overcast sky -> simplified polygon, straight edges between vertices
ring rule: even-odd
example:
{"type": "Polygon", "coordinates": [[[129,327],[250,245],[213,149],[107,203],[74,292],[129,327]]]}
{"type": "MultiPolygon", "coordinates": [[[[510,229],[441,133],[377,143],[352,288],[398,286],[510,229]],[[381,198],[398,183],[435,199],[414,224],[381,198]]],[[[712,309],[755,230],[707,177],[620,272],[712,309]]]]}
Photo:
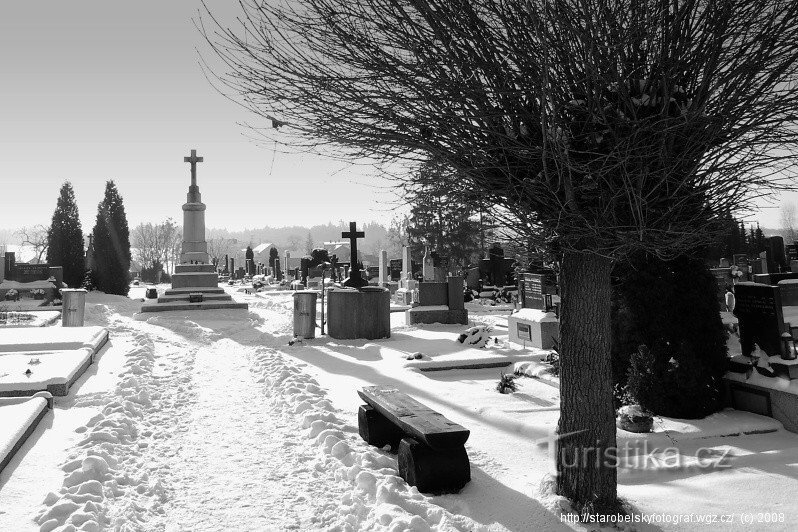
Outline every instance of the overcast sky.
{"type": "MultiPolygon", "coordinates": [[[[348,166],[319,157],[275,154],[272,148],[254,145],[239,123],[252,117],[212,89],[199,66],[197,48],[207,56],[207,47],[193,24],[201,3],[189,0],[141,0],[134,2],[83,0],[33,2],[0,0],[0,179],[2,183],[0,228],[49,223],[61,183],[69,179],[75,188],[84,231],[91,230],[106,179],[114,179],[122,194],[131,227],[143,221],[159,221],[171,216],[180,222],[190,178],[189,165],[182,161],[193,147],[205,161],[198,165],[198,182],[207,211],[207,226],[235,229],[264,226],[307,225],[343,220],[389,220],[392,214],[385,212],[388,195],[378,202],[375,189],[362,184],[374,181],[370,168],[348,166]]],[[[213,12],[233,22],[240,6],[232,0],[210,0],[213,12]]]]}
{"type": "MultiPolygon", "coordinates": [[[[193,147],[206,161],[198,165],[198,183],[207,207],[206,220],[208,227],[239,229],[265,226],[308,225],[340,220],[389,221],[393,214],[385,209],[392,196],[382,196],[367,182],[382,186],[365,167],[350,167],[318,157],[280,154],[246,140],[246,130],[237,124],[252,118],[209,86],[198,63],[197,47],[207,55],[208,51],[192,22],[201,6],[197,0],[143,0],[128,2],[91,0],[45,1],[0,0],[0,179],[3,186],[0,228],[14,228],[25,225],[49,224],[61,182],[69,179],[75,187],[84,231],[90,231],[107,178],[115,180],[124,199],[130,225],[172,217],[179,221],[190,177],[183,159],[193,147]]],[[[208,5],[222,19],[234,21],[240,6],[233,0],[209,0],[208,5]]],[[[764,210],[758,220],[766,227],[778,226],[778,209],[764,210]]]]}

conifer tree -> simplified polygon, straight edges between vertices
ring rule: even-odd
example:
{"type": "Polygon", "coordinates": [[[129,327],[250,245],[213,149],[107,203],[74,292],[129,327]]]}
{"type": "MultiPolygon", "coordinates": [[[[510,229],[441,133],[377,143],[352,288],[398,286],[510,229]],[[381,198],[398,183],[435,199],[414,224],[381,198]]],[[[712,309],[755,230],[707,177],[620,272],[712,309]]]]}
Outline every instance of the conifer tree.
{"type": "Polygon", "coordinates": [[[66,180],[61,188],[57,204],[47,236],[48,240],[47,263],[51,266],[63,266],[63,281],[70,287],[80,287],[83,281],[85,273],[84,243],[82,229],[73,188],[70,182],[66,180]]]}
{"type": "Polygon", "coordinates": [[[109,180],[106,184],[105,196],[98,206],[98,212],[95,226],[93,230],[93,240],[95,251],[97,289],[109,294],[127,295],[129,288],[129,271],[131,258],[129,230],[122,199],[113,181],[109,180]]]}

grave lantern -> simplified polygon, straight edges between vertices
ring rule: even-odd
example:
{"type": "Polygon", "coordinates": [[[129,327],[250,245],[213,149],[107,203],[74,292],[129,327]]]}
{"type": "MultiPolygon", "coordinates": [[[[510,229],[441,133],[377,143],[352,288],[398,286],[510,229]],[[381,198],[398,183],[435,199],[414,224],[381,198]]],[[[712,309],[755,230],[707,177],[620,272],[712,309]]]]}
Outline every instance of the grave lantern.
{"type": "Polygon", "coordinates": [[[795,340],[790,332],[785,332],[781,334],[781,338],[784,345],[783,353],[782,358],[786,360],[792,360],[796,359],[796,347],[795,340]]]}

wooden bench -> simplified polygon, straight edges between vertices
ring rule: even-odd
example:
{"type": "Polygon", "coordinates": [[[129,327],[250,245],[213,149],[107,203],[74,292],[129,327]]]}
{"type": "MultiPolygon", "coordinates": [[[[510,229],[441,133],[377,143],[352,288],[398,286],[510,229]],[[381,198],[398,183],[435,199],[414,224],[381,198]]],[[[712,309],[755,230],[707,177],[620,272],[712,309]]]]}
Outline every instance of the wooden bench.
{"type": "Polygon", "coordinates": [[[408,484],[416,486],[419,491],[427,493],[458,493],[470,480],[470,464],[464,445],[471,432],[394,388],[383,386],[370,386],[357,392],[367,404],[360,407],[358,414],[359,433],[367,443],[380,447],[390,445],[392,450],[398,450],[398,466],[400,475],[408,484]]]}

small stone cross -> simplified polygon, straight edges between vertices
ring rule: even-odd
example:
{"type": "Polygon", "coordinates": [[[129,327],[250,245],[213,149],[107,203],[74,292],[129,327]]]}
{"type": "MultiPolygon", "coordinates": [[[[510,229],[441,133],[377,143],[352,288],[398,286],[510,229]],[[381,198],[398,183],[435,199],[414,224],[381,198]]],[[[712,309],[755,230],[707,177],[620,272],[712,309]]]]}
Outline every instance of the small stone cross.
{"type": "Polygon", "coordinates": [[[184,162],[187,162],[191,164],[191,186],[196,187],[196,164],[199,162],[203,162],[204,158],[196,156],[196,150],[192,148],[190,156],[184,157],[184,162]]]}
{"type": "Polygon", "coordinates": [[[346,238],[350,239],[350,248],[351,252],[350,257],[350,271],[349,278],[344,284],[347,286],[358,288],[367,284],[367,282],[361,277],[361,273],[357,267],[357,238],[365,238],[365,232],[356,230],[356,222],[349,222],[350,230],[347,232],[342,232],[342,238],[346,238]]]}

